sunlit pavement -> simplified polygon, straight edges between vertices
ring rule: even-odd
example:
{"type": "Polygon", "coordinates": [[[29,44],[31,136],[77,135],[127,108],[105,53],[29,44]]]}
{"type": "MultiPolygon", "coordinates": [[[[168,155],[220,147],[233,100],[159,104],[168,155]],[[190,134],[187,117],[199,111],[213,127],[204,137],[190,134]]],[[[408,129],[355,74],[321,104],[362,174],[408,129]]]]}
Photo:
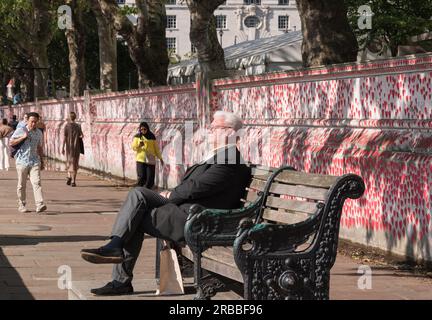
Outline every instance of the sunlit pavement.
{"type": "MultiPolygon", "coordinates": [[[[82,298],[93,298],[88,292],[89,287],[105,284],[111,277],[111,265],[91,265],[80,258],[80,249],[100,246],[109,234],[116,214],[128,191],[128,187],[117,187],[111,182],[101,180],[93,176],[81,174],[77,180],[77,187],[73,188],[66,185],[65,173],[43,170],[42,177],[43,190],[48,210],[42,214],[36,214],[34,204],[31,183],[27,183],[28,209],[32,211],[24,214],[17,211],[16,197],[16,172],[13,168],[9,171],[0,171],[0,299],[68,299],[68,293],[65,289],[65,277],[71,271],[72,281],[82,285],[82,298]]],[[[432,279],[398,271],[391,268],[372,266],[372,275],[371,282],[366,281],[357,261],[340,254],[332,271],[331,286],[331,299],[432,299],[432,279]]],[[[150,292],[154,289],[154,267],[155,241],[151,238],[146,238],[141,255],[136,265],[134,282],[138,290],[150,292]]],[[[121,299],[152,299],[151,295],[140,295],[125,296],[121,299]]],[[[240,298],[232,292],[226,292],[216,297],[223,299],[240,298]]],[[[171,297],[186,299],[193,298],[191,293],[182,297],[171,297]]]]}

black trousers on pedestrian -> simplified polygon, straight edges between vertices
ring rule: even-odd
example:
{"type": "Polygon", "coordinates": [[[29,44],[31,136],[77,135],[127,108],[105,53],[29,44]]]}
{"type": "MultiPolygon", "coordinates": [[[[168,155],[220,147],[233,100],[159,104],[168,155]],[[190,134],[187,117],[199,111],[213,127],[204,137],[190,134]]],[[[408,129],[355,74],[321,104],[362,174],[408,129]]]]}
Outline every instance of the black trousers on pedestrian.
{"type": "Polygon", "coordinates": [[[144,187],[136,187],[129,192],[127,197],[119,212],[112,231],[111,235],[120,237],[123,241],[124,263],[114,265],[112,275],[112,280],[126,284],[131,282],[133,278],[133,270],[142,247],[145,233],[158,238],[164,238],[153,225],[151,214],[153,209],[168,203],[168,199],[155,192],[144,187]]]}
{"type": "Polygon", "coordinates": [[[138,181],[137,182],[137,186],[144,187],[150,189],[154,186],[155,178],[155,165],[140,162],[136,162],[137,172],[138,181]]]}

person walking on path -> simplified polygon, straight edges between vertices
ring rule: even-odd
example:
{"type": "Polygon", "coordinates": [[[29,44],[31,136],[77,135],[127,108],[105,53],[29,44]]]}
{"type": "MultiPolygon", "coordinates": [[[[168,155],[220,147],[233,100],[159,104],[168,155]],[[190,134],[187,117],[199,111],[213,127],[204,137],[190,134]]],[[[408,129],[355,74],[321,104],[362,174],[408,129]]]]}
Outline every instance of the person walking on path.
{"type": "Polygon", "coordinates": [[[8,125],[7,119],[2,119],[2,123],[0,126],[0,170],[7,170],[10,168],[9,157],[8,147],[9,143],[9,137],[12,132],[13,132],[13,128],[9,126],[8,125]]]}
{"type": "Polygon", "coordinates": [[[140,132],[134,137],[132,144],[132,148],[136,153],[136,164],[138,181],[137,182],[137,186],[141,187],[145,187],[150,189],[154,186],[155,174],[156,157],[160,159],[162,166],[164,163],[156,139],[155,135],[151,132],[149,127],[146,122],[141,122],[139,128],[140,132]]]}
{"type": "Polygon", "coordinates": [[[62,150],[62,154],[66,155],[67,185],[71,185],[72,187],[76,187],[76,179],[77,173],[79,166],[79,161],[81,150],[81,146],[80,139],[83,139],[83,135],[82,130],[80,125],[76,123],[76,116],[75,112],[70,112],[69,123],[65,126],[64,133],[64,140],[62,150]]]}
{"type": "Polygon", "coordinates": [[[28,212],[26,205],[26,188],[27,178],[29,175],[33,188],[34,196],[36,207],[36,214],[44,211],[48,208],[44,203],[41,182],[41,175],[40,173],[43,168],[42,158],[43,154],[43,136],[41,131],[35,127],[39,119],[39,114],[31,111],[28,115],[27,125],[23,128],[17,128],[11,138],[10,145],[16,146],[22,143],[15,156],[16,162],[16,168],[18,176],[17,194],[18,196],[18,211],[23,213],[28,212]]]}

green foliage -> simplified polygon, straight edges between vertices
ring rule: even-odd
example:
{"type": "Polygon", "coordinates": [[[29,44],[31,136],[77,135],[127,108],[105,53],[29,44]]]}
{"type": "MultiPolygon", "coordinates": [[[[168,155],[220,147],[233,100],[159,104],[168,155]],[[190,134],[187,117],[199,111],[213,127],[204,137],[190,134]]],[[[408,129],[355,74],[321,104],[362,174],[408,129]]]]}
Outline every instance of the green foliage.
{"type": "Polygon", "coordinates": [[[137,7],[133,6],[123,5],[125,6],[120,7],[120,12],[125,15],[137,15],[138,13],[137,7]]]}
{"type": "Polygon", "coordinates": [[[359,42],[361,48],[368,46],[374,42],[379,42],[391,49],[393,55],[396,55],[398,45],[409,45],[409,38],[432,30],[432,0],[394,0],[390,1],[386,0],[345,0],[348,7],[348,14],[351,25],[358,38],[359,42]],[[372,22],[372,30],[361,30],[358,25],[358,21],[360,17],[358,10],[361,5],[369,5],[373,11],[372,22]]]}
{"type": "Polygon", "coordinates": [[[27,13],[31,12],[32,8],[31,1],[23,0],[0,0],[0,18],[3,24],[15,29],[19,28],[25,22],[29,23],[28,19],[23,19],[28,17],[27,13]]]}

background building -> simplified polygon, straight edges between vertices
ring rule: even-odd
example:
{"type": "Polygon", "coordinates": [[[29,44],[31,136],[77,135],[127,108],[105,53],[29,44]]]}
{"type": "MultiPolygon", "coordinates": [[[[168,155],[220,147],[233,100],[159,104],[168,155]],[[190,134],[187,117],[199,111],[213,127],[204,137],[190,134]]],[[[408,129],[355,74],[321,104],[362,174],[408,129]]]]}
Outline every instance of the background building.
{"type": "MultiPolygon", "coordinates": [[[[218,38],[223,48],[247,41],[270,37],[301,29],[301,23],[297,8],[294,0],[228,0],[216,10],[215,14],[217,21],[218,38]]],[[[178,0],[167,0],[166,10],[167,18],[167,27],[166,31],[167,43],[169,49],[183,59],[195,51],[191,44],[189,37],[190,25],[190,14],[187,5],[178,0]]],[[[118,0],[118,4],[134,5],[135,0],[118,0]]]]}
{"type": "MultiPolygon", "coordinates": [[[[302,56],[301,49],[303,37],[300,31],[292,31],[281,35],[248,41],[246,41],[224,48],[224,53],[225,63],[227,70],[236,70],[238,75],[256,75],[269,72],[298,69],[302,69],[302,56]]],[[[172,64],[168,69],[168,83],[171,85],[195,82],[195,75],[200,69],[199,63],[197,58],[192,58],[176,64],[172,64]]]]}

